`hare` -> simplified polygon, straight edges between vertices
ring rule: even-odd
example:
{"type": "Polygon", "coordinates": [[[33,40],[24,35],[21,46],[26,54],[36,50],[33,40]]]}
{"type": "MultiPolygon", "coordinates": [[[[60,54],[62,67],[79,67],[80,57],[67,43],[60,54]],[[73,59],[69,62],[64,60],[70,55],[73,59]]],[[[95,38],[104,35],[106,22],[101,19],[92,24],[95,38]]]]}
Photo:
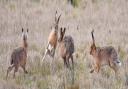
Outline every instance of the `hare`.
{"type": "Polygon", "coordinates": [[[71,68],[69,61],[70,57],[71,58],[72,64],[72,68],[74,68],[73,54],[74,52],[74,41],[72,37],[70,36],[64,36],[65,34],[66,28],[60,28],[60,36],[58,40],[59,44],[60,55],[63,59],[64,63],[64,66],[68,67],[66,68],[71,68]]]}
{"type": "Polygon", "coordinates": [[[16,49],[14,49],[11,55],[10,65],[11,64],[8,68],[7,71],[6,80],[10,71],[11,72],[14,67],[14,71],[13,78],[15,78],[15,74],[18,70],[18,69],[21,65],[22,69],[23,67],[24,73],[28,73],[25,66],[26,66],[27,56],[27,50],[28,46],[27,39],[28,29],[27,29],[26,33],[22,27],[22,33],[23,45],[20,47],[16,49]]]}
{"type": "Polygon", "coordinates": [[[99,72],[101,66],[106,65],[107,65],[114,70],[115,73],[115,75],[118,69],[118,66],[121,66],[121,63],[118,57],[118,55],[115,49],[113,49],[115,48],[111,46],[103,47],[96,47],[95,43],[94,34],[93,36],[94,31],[93,29],[91,33],[93,42],[90,48],[90,55],[92,55],[94,59],[94,68],[89,72],[92,73],[93,73],[95,69],[96,72],[99,72]]]}
{"type": "Polygon", "coordinates": [[[53,29],[52,27],[52,30],[49,35],[48,39],[48,43],[43,57],[42,62],[43,62],[47,54],[53,58],[54,58],[54,56],[57,44],[58,36],[58,26],[61,15],[59,15],[58,19],[57,16],[57,12],[56,10],[55,19],[55,24],[53,29]]]}

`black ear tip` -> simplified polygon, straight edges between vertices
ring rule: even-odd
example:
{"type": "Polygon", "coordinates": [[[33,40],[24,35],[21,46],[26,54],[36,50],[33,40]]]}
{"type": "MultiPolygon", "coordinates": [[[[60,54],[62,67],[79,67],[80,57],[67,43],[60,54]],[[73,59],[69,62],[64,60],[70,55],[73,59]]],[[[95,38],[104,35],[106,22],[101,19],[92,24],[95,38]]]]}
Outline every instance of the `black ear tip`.
{"type": "Polygon", "coordinates": [[[23,27],[22,29],[22,33],[24,31],[23,27]]]}
{"type": "Polygon", "coordinates": [[[63,28],[61,26],[60,30],[62,31],[63,28]]]}
{"type": "Polygon", "coordinates": [[[91,33],[94,33],[94,29],[93,28],[91,33]]]}
{"type": "Polygon", "coordinates": [[[29,31],[27,28],[27,33],[29,31]]]}

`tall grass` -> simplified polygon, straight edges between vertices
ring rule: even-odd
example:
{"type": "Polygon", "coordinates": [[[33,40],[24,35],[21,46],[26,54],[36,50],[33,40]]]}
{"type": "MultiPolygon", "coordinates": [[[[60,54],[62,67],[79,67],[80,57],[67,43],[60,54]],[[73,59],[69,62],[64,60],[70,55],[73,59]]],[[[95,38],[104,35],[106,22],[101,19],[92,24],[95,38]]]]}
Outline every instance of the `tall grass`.
{"type": "Polygon", "coordinates": [[[74,8],[69,4],[67,4],[65,0],[1,0],[0,3],[0,89],[65,89],[123,89],[127,89],[128,83],[128,55],[127,57],[128,43],[127,39],[128,37],[128,25],[127,27],[128,19],[127,21],[128,15],[128,5],[126,0],[113,0],[109,1],[105,0],[86,0],[86,2],[83,0],[72,0],[72,5],[78,9],[74,8]],[[75,64],[74,73],[74,84],[72,84],[72,75],[71,71],[67,69],[65,70],[63,60],[59,57],[58,46],[57,48],[55,58],[54,60],[51,57],[47,56],[43,63],[41,67],[40,63],[47,44],[47,39],[50,31],[51,26],[53,26],[54,22],[55,12],[57,9],[59,14],[60,12],[62,15],[60,22],[59,27],[64,26],[67,28],[66,35],[70,35],[74,38],[75,46],[74,60],[75,64]],[[95,31],[95,40],[97,46],[102,46],[111,45],[117,48],[120,46],[120,50],[119,55],[123,66],[119,69],[119,73],[118,78],[116,78],[113,71],[108,67],[103,67],[100,71],[100,73],[96,73],[90,74],[92,59],[91,55],[89,54],[91,42],[92,42],[91,35],[90,33],[93,28],[95,31]],[[22,27],[25,28],[29,28],[28,41],[28,53],[27,66],[28,74],[24,74],[24,73],[21,67],[17,73],[15,79],[12,78],[13,74],[13,70],[9,75],[8,81],[5,78],[7,69],[10,64],[10,57],[12,50],[20,46],[21,36],[21,31],[22,27]],[[51,68],[50,63],[52,59],[55,72],[51,74],[51,68]],[[80,8],[85,6],[86,4],[86,8],[80,8]],[[109,30],[111,30],[111,35],[109,31],[109,30]],[[76,27],[79,26],[79,29],[76,27]]]}

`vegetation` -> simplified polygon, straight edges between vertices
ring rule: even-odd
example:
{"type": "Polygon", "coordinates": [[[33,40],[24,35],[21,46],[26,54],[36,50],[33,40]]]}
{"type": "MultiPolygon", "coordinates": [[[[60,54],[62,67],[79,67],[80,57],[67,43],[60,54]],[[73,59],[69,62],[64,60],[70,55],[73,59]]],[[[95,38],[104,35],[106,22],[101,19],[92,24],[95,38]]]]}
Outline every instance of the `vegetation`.
{"type": "Polygon", "coordinates": [[[126,0],[99,0],[95,3],[91,0],[76,0],[79,6],[77,8],[73,8],[70,4],[67,4],[65,0],[5,0],[0,0],[0,20],[1,18],[0,25],[0,89],[65,89],[123,89],[127,89],[128,85],[128,44],[128,25],[127,27],[128,19],[127,21],[128,15],[128,4],[126,0]],[[60,20],[59,27],[67,27],[66,35],[70,35],[74,38],[75,48],[75,53],[73,54],[74,58],[74,84],[72,84],[72,72],[69,70],[64,68],[63,59],[59,55],[59,51],[57,46],[54,61],[53,59],[52,67],[50,65],[52,58],[47,55],[42,65],[40,65],[40,60],[41,62],[47,43],[47,39],[49,34],[51,30],[50,28],[54,25],[55,11],[58,10],[58,13],[62,15],[60,20]],[[90,55],[90,48],[92,40],[91,37],[91,32],[93,28],[95,31],[95,41],[98,46],[103,47],[101,46],[111,45],[115,47],[117,51],[119,46],[120,46],[119,56],[123,66],[119,69],[118,77],[115,77],[113,69],[112,71],[108,66],[104,66],[98,74],[96,73],[90,74],[92,59],[90,55]],[[13,50],[21,45],[21,39],[22,27],[26,29],[29,28],[28,39],[28,56],[27,63],[26,67],[28,71],[28,74],[24,74],[23,70],[21,69],[16,73],[16,77],[17,78],[13,79],[13,70],[8,77],[8,80],[6,80],[6,72],[8,67],[10,63],[10,57],[13,50]],[[51,72],[51,68],[53,68],[53,72],[51,72]]]}

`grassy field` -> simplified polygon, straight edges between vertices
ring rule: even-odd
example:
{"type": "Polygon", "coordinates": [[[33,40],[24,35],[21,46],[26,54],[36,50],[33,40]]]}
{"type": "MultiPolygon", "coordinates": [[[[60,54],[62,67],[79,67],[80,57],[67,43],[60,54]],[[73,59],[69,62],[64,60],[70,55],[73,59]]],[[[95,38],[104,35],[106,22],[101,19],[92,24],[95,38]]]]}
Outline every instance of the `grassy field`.
{"type": "Polygon", "coordinates": [[[128,30],[128,0],[74,0],[76,4],[76,7],[74,7],[69,3],[65,0],[0,0],[0,89],[64,89],[64,85],[66,89],[128,89],[128,30]],[[51,30],[51,26],[53,26],[54,22],[55,13],[56,9],[62,16],[60,20],[59,27],[67,27],[66,35],[70,35],[74,38],[75,46],[75,51],[74,55],[75,67],[74,78],[75,82],[73,86],[71,80],[72,78],[71,73],[68,69],[64,70],[63,61],[59,55],[57,47],[55,58],[53,62],[54,68],[54,73],[50,73],[50,61],[53,59],[48,56],[47,55],[46,59],[41,67],[40,62],[44,53],[47,42],[48,35],[51,30]],[[119,70],[119,75],[117,79],[115,76],[113,70],[106,66],[101,69],[100,73],[96,73],[90,74],[92,60],[93,60],[89,53],[92,40],[91,39],[91,33],[90,35],[92,29],[95,29],[95,38],[97,46],[106,46],[110,45],[115,47],[117,51],[120,47],[119,54],[122,63],[122,67],[119,70]],[[21,37],[22,33],[21,31],[22,27],[25,29],[29,28],[28,41],[29,45],[28,50],[27,69],[29,73],[25,75],[21,69],[17,72],[15,80],[12,78],[13,72],[10,73],[8,80],[5,79],[7,69],[10,64],[10,57],[12,50],[20,46],[21,42],[21,37]]]}

